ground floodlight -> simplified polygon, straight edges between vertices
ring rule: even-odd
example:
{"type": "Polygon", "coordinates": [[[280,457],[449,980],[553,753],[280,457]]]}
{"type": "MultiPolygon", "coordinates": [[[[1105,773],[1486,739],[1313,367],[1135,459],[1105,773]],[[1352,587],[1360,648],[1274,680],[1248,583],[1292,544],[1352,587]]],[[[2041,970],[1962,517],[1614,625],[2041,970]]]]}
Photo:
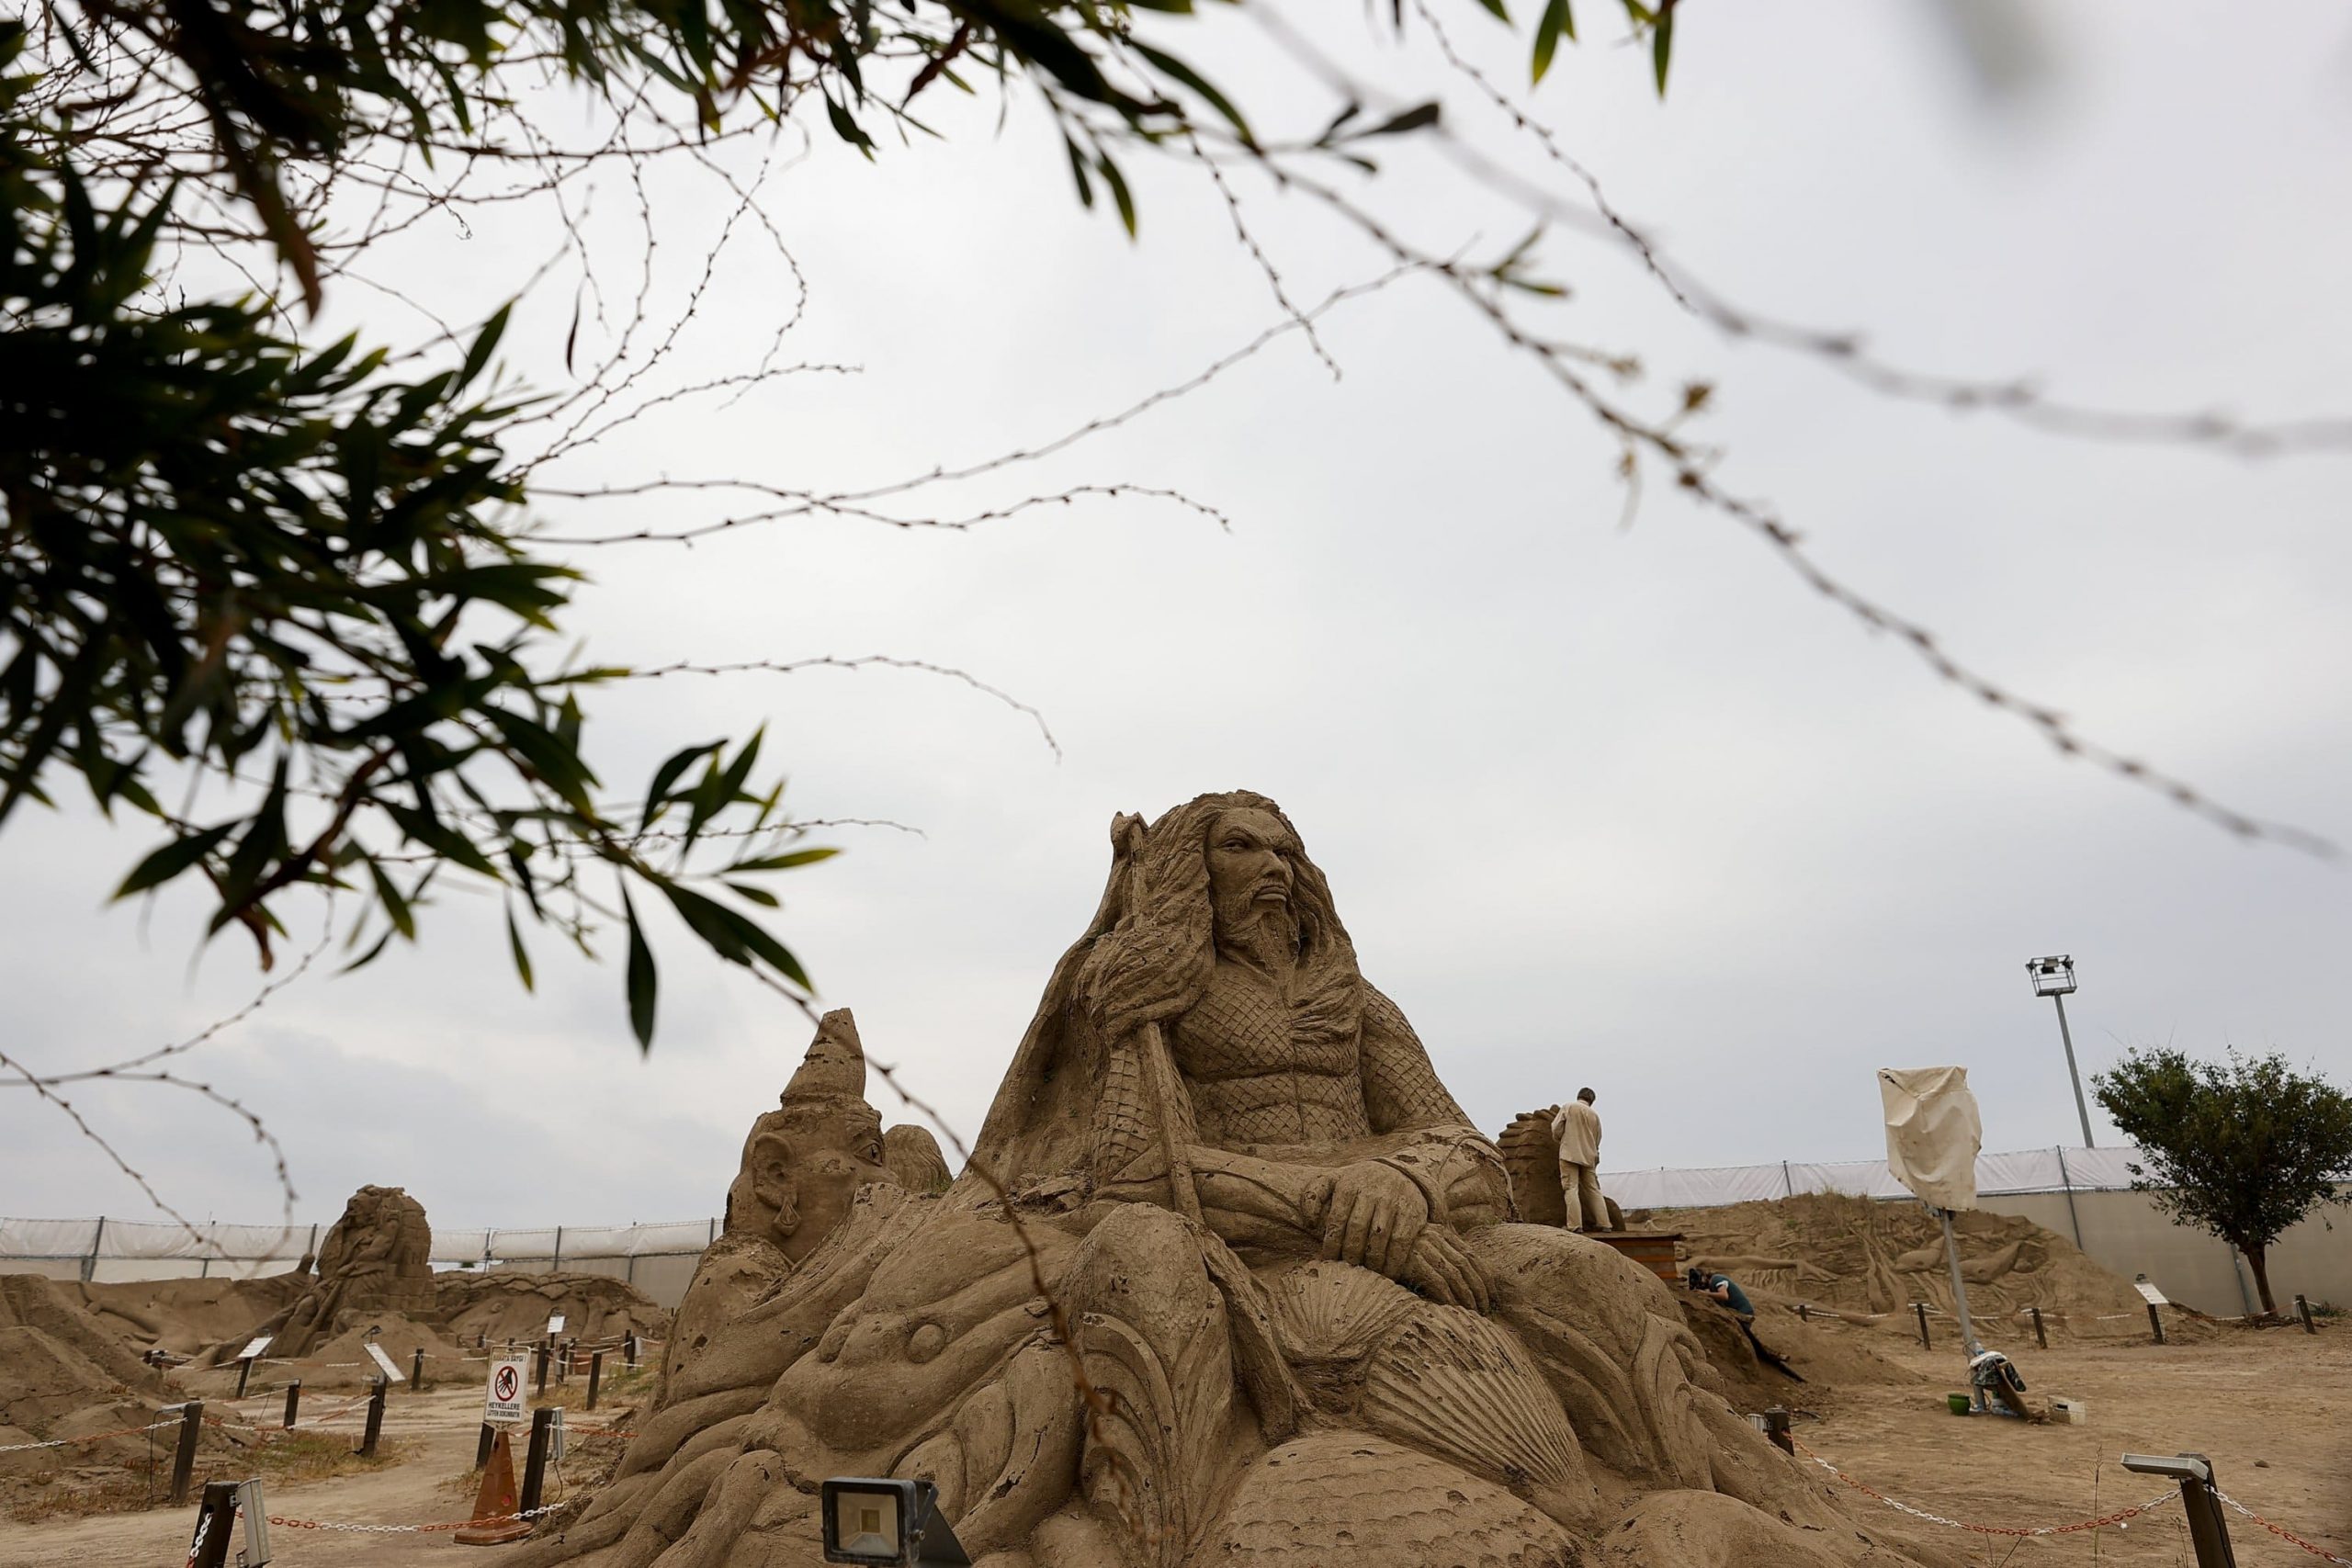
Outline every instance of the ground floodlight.
{"type": "Polygon", "coordinates": [[[2028,961],[2027,966],[2036,997],[2050,997],[2072,994],[2076,988],[2074,964],[2070,955],[2060,954],[2035,958],[2028,961]]]}
{"type": "Polygon", "coordinates": [[[970,1561],[935,1506],[937,1488],[930,1481],[871,1478],[833,1478],[822,1482],[820,1494],[825,1562],[880,1565],[967,1564],[970,1561]]]}

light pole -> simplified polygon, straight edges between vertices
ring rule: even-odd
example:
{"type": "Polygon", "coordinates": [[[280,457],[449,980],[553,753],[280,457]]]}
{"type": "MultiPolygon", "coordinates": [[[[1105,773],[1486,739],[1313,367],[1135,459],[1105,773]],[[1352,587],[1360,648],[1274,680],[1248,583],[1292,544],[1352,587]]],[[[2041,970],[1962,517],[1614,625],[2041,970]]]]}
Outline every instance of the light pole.
{"type": "Polygon", "coordinates": [[[2061,954],[2030,959],[2026,964],[2035,995],[2052,998],[2056,1008],[2065,1056],[2086,1147],[2096,1147],[2073,1048],[2064,1002],[2064,996],[2077,990],[2072,956],[2061,954]]]}

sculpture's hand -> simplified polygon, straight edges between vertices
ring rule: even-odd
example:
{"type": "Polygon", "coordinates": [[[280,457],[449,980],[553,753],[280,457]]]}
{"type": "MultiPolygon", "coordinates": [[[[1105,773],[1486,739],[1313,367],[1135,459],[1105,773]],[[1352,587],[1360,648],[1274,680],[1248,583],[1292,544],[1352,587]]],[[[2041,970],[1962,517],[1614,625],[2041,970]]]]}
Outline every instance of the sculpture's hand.
{"type": "Polygon", "coordinates": [[[1401,1278],[1430,1220],[1428,1201],[1411,1179],[1386,1165],[1367,1161],[1347,1167],[1337,1174],[1326,1214],[1321,1256],[1363,1266],[1391,1278],[1401,1278]]]}
{"type": "Polygon", "coordinates": [[[1486,1314],[1493,1309],[1493,1292],[1484,1268],[1457,1234],[1448,1226],[1432,1224],[1423,1229],[1405,1269],[1397,1277],[1440,1302],[1486,1314]]]}

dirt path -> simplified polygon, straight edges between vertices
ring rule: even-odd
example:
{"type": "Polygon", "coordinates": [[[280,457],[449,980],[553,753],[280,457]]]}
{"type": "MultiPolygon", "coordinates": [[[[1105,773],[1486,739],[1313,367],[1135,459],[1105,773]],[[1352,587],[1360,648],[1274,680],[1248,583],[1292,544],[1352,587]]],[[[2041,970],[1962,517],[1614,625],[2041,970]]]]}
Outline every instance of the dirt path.
{"type": "MultiPolygon", "coordinates": [[[[2032,1426],[2001,1418],[1951,1416],[1943,1397],[1965,1387],[1957,1350],[1925,1351],[1879,1334],[1872,1341],[1882,1352],[1941,1381],[1917,1390],[1876,1389],[1818,1401],[1819,1420],[1797,1422],[1796,1438],[1854,1478],[1917,1507],[1974,1524],[2050,1526],[2102,1515],[2171,1491],[2163,1481],[2121,1471],[2120,1453],[2206,1454],[2223,1492],[2339,1557],[2352,1557],[2352,1330],[2333,1327],[2315,1337],[2290,1329],[2220,1331],[2202,1342],[2159,1347],[2147,1343],[2012,1350],[2038,1408],[2053,1393],[2088,1401],[2088,1424],[2032,1426]]],[[[1847,1497],[1889,1535],[1961,1548],[1973,1561],[2020,1567],[2193,1563],[2176,1501],[2123,1529],[2026,1540],[1973,1536],[1910,1519],[1854,1491],[1847,1497]]],[[[2229,1520],[2234,1553],[2245,1568],[2316,1568],[2324,1562],[2233,1514],[2229,1520]]]]}
{"type": "MultiPolygon", "coordinates": [[[[416,1524],[464,1518],[472,1501],[445,1484],[471,1465],[479,1430],[480,1390],[469,1386],[413,1395],[393,1394],[387,1407],[384,1437],[401,1446],[404,1462],[383,1470],[271,1488],[266,1497],[269,1514],[277,1517],[364,1524],[416,1524]]],[[[184,1562],[197,1511],[194,1505],[31,1526],[0,1523],[0,1568],[177,1568],[184,1562]]],[[[394,1568],[420,1562],[495,1562],[495,1549],[455,1548],[449,1532],[374,1534],[272,1526],[273,1562],[286,1568],[394,1568]]],[[[560,1495],[551,1483],[550,1502],[560,1495]]],[[[596,1420],[582,1411],[576,1419],[596,1420]]]]}

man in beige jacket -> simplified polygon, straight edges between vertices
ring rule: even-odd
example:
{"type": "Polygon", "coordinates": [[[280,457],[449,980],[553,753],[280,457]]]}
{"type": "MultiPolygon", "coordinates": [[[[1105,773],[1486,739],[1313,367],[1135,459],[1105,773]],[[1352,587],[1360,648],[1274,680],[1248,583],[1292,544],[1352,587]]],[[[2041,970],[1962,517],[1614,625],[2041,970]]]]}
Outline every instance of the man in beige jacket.
{"type": "Polygon", "coordinates": [[[1601,1124],[1594,1107],[1596,1093],[1586,1087],[1553,1118],[1552,1129],[1558,1140],[1560,1169],[1567,1224],[1589,1234],[1609,1229],[1607,1208],[1597,1176],[1601,1124]]]}

